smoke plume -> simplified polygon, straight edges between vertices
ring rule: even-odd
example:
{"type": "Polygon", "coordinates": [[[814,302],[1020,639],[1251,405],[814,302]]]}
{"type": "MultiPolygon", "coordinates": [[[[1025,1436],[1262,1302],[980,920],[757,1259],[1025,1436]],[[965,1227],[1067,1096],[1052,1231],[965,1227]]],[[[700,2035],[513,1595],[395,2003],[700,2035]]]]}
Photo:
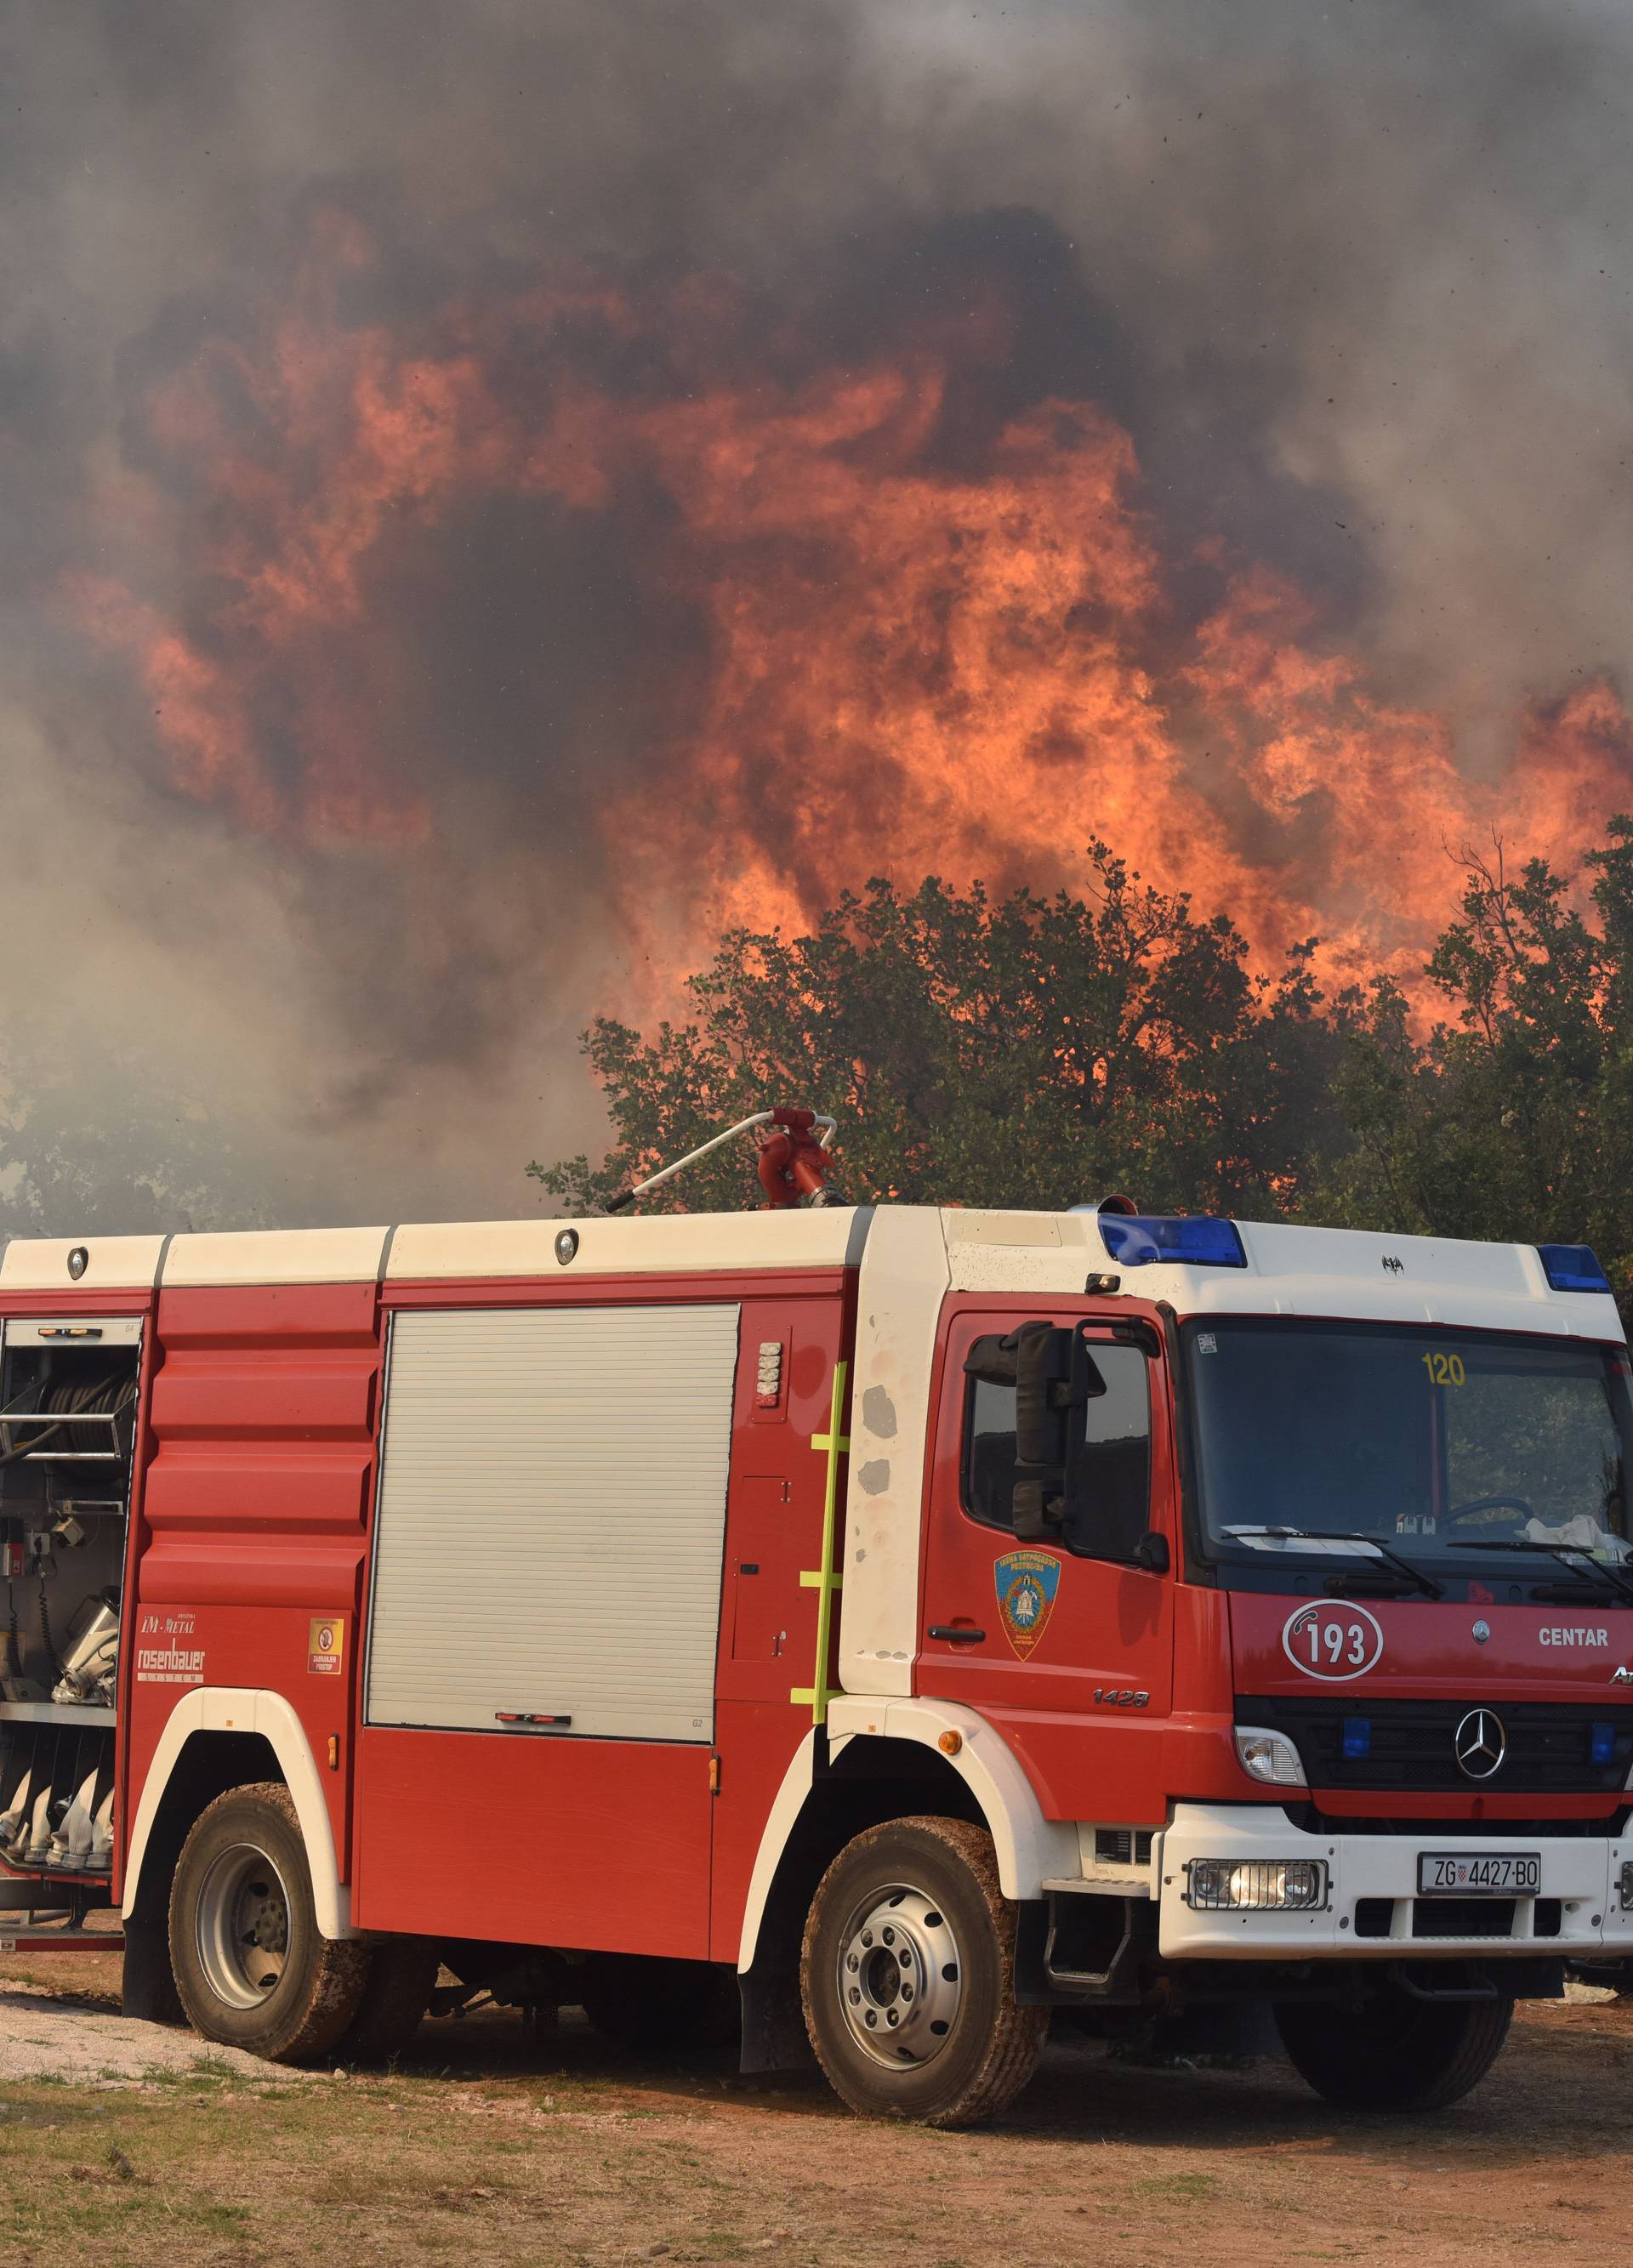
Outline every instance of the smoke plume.
{"type": "Polygon", "coordinates": [[[533,1204],[521,1164],[597,1138],[573,1035],[593,1008],[648,1013],[730,921],[800,923],[868,873],[1073,884],[1091,836],[1240,923],[1262,957],[1317,932],[1329,982],[1383,964],[1409,978],[1457,893],[1451,849],[1490,836],[1567,859],[1633,796],[1628,710],[1630,19],[1607,4],[1391,0],[1315,11],[1297,0],[1016,0],[1009,7],[491,0],[87,3],[10,29],[0,340],[0,760],[10,850],[2,1197],[49,1228],[505,1212],[533,1204]]]}

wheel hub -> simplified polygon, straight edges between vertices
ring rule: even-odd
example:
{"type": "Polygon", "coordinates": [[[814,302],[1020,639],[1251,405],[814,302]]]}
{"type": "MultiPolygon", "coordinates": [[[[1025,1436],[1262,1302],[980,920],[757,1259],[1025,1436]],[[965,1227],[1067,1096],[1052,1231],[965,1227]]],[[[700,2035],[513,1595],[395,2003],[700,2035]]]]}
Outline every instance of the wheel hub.
{"type": "Polygon", "coordinates": [[[211,1865],[201,1885],[196,1910],[196,1941],[201,1967],[216,1997],[237,2009],[249,2009],[261,2004],[281,1981],[289,1944],[289,1899],[277,1867],[266,1852],[251,1845],[235,1845],[219,1853],[211,1865]]]}
{"type": "Polygon", "coordinates": [[[870,1893],[846,1926],[838,1962],[839,1999],[853,2038],[876,2062],[897,2069],[926,2064],[943,2050],[962,1999],[962,1970],[956,1938],[942,1911],[926,1894],[910,1886],[897,1885],[870,1893]]]}

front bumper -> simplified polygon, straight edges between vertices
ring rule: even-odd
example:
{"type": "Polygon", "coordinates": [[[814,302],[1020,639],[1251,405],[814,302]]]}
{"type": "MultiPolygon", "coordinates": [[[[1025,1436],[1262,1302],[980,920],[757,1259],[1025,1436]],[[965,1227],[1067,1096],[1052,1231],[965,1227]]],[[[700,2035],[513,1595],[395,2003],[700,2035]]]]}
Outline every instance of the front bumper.
{"type": "Polygon", "coordinates": [[[1633,1911],[1621,1900],[1621,1867],[1633,1859],[1633,1837],[1549,1837],[1531,1834],[1459,1837],[1440,1828],[1420,1836],[1308,1834],[1294,1827],[1278,1807],[1180,1804],[1155,1854],[1160,1953],[1166,1957],[1242,1960],[1500,1957],[1505,1953],[1633,1958],[1633,1911]],[[1204,1858],[1234,1862],[1314,1859],[1327,1868],[1326,1904],[1311,1911],[1199,1911],[1187,1904],[1188,1862],[1204,1858]],[[1417,1897],[1419,1854],[1451,1849],[1541,1854],[1541,1887],[1537,1896],[1477,1902],[1486,1929],[1467,1936],[1443,1933],[1468,1905],[1417,1897]],[[1490,1925],[1505,1923],[1501,1934],[1487,1933],[1490,1925]]]}

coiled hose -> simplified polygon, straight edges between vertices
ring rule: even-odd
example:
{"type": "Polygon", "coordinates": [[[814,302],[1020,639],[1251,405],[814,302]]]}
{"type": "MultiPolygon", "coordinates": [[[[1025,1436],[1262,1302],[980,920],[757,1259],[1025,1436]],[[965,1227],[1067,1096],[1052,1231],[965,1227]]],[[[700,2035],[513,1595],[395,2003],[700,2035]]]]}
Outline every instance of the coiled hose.
{"type": "MultiPolygon", "coordinates": [[[[39,1453],[44,1444],[64,1433],[71,1440],[75,1429],[60,1422],[61,1418],[93,1414],[116,1417],[137,1399],[137,1378],[114,1373],[78,1381],[65,1381],[49,1387],[41,1398],[39,1412],[28,1412],[28,1418],[58,1416],[59,1423],[46,1423],[41,1430],[0,1452],[0,1468],[39,1453]]],[[[41,1639],[54,1684],[63,1675],[49,1619],[46,1582],[42,1572],[39,1587],[38,1610],[41,1639]]],[[[7,1667],[5,1675],[21,1675],[21,1656],[14,1596],[8,1583],[7,1667]]],[[[0,1410],[0,1428],[11,1418],[16,1404],[0,1410]]],[[[26,1399],[36,1391],[33,1387],[17,1399],[26,1399]]]]}
{"type": "MultiPolygon", "coordinates": [[[[67,1381],[48,1388],[40,1411],[26,1413],[30,1419],[35,1416],[106,1414],[115,1417],[134,1402],[137,1389],[137,1378],[112,1373],[75,1383],[67,1381]]],[[[65,1432],[71,1437],[73,1429],[60,1423],[45,1425],[41,1431],[0,1452],[0,1467],[39,1453],[43,1445],[65,1432]]],[[[0,1428],[26,1421],[13,1415],[14,1404],[0,1410],[0,1428]]]]}

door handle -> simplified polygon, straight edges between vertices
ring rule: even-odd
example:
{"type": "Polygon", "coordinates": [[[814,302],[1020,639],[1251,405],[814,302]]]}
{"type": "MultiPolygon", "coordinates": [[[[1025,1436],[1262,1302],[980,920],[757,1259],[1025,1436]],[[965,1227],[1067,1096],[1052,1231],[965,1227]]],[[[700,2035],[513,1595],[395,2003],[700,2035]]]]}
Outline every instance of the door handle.
{"type": "Polygon", "coordinates": [[[942,1641],[957,1644],[968,1644],[984,1641],[987,1633],[982,1629],[965,1624],[954,1625],[933,1625],[928,1627],[927,1636],[933,1640],[942,1641]]]}

